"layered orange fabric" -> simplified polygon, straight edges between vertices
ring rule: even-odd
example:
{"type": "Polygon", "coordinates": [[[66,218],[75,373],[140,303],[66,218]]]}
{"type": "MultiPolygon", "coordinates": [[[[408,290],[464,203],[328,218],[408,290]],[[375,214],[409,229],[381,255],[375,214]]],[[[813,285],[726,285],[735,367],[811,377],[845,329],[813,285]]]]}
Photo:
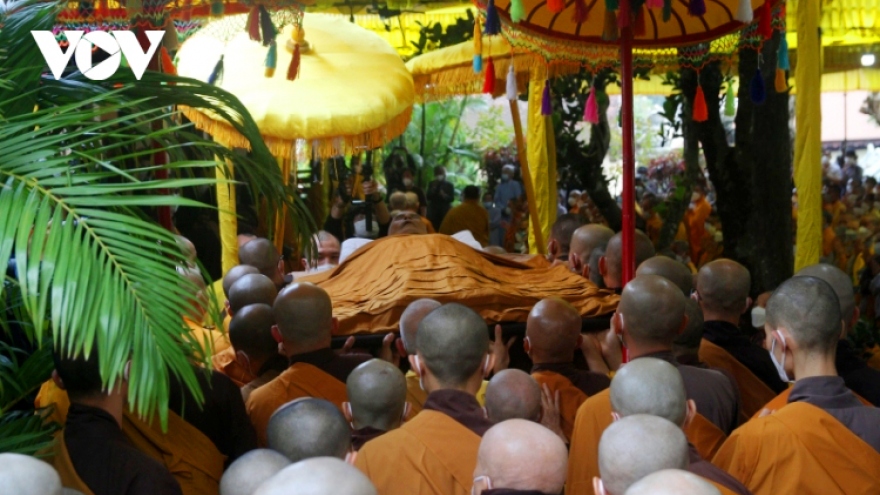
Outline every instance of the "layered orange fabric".
{"type": "Polygon", "coordinates": [[[431,234],[436,232],[432,223],[426,217],[422,216],[420,216],[421,222],[425,225],[427,233],[431,234]]]}
{"type": "MultiPolygon", "coordinates": [[[[789,387],[766,404],[756,413],[750,419],[754,419],[759,417],[762,409],[767,409],[772,412],[780,409],[788,404],[789,399],[792,387],[789,387]]],[[[865,405],[869,407],[875,407],[870,402],[853,392],[854,395],[865,405]]]]}
{"type": "Polygon", "coordinates": [[[559,400],[560,424],[568,442],[571,441],[572,433],[578,410],[581,405],[588,397],[585,393],[571,383],[569,379],[562,375],[548,371],[541,371],[532,373],[532,377],[537,381],[539,385],[547,385],[550,391],[554,395],[559,392],[559,400]]]}
{"type": "Polygon", "coordinates": [[[240,365],[236,359],[235,350],[231,347],[216,353],[212,357],[213,368],[229,377],[238,387],[242,387],[250,381],[250,373],[240,365]]]}
{"type": "MultiPolygon", "coordinates": [[[[570,444],[570,451],[566,484],[566,495],[594,495],[592,479],[599,476],[598,459],[598,447],[602,433],[613,422],[610,395],[610,389],[606,389],[585,400],[578,410],[570,444]]],[[[724,433],[707,419],[698,413],[692,422],[684,431],[689,441],[705,459],[710,459],[724,439],[724,433]]]]}
{"type": "Polygon", "coordinates": [[[702,241],[705,235],[705,223],[711,213],[712,209],[711,205],[705,197],[701,195],[700,199],[695,203],[693,208],[687,210],[684,217],[687,227],[689,247],[692,260],[699,260],[702,249],[702,241]]]}
{"type": "Polygon", "coordinates": [[[584,318],[609,314],[615,310],[620,297],[612,292],[602,290],[578,275],[572,273],[564,266],[533,268],[501,257],[478,251],[442,234],[393,236],[371,242],[356,251],[334,270],[304,277],[300,280],[315,283],[327,291],[333,302],[334,314],[339,320],[338,336],[365,333],[384,333],[397,330],[400,316],[409,303],[421,298],[432,298],[444,303],[459,302],[478,312],[488,323],[525,322],[532,307],[543,298],[554,296],[564,299],[573,305],[584,318]]]}
{"type": "Polygon", "coordinates": [[[81,479],[76,472],[69,455],[64,438],[63,431],[59,431],[55,436],[51,459],[45,459],[52,464],[58,473],[63,487],[79,491],[84,495],[95,495],[81,479]]]}
{"type": "Polygon", "coordinates": [[[433,410],[423,410],[415,418],[396,429],[368,442],[359,450],[355,465],[370,478],[380,495],[470,495],[480,440],[479,436],[447,415],[433,410]]]}
{"type": "Polygon", "coordinates": [[[773,390],[755,375],[750,370],[724,349],[702,338],[699,353],[700,361],[710,367],[726,371],[734,377],[740,396],[740,423],[747,421],[751,416],[760,411],[762,407],[775,397],[773,390]]]}
{"type": "Polygon", "coordinates": [[[482,246],[488,245],[489,241],[489,215],[486,209],[481,205],[475,201],[464,201],[459,205],[451,209],[445,216],[439,229],[439,233],[448,235],[452,235],[465,230],[470,231],[476,241],[482,246]]]}
{"type": "Polygon", "coordinates": [[[47,421],[55,422],[63,426],[66,422],[66,418],[70,404],[66,391],[58,387],[53,380],[48,380],[41,385],[35,400],[34,408],[39,409],[53,407],[52,413],[46,417],[47,421]]]}
{"type": "Polygon", "coordinates": [[[756,495],[799,494],[847,495],[880,493],[880,454],[836,419],[818,407],[805,403],[797,402],[789,404],[770,415],[753,420],[734,431],[713,459],[713,463],[739,480],[756,495]]]}
{"type": "Polygon", "coordinates": [[[312,365],[304,363],[295,363],[270,382],[258,388],[251,393],[246,404],[246,409],[257,434],[259,444],[264,447],[268,445],[267,438],[267,428],[272,414],[280,407],[286,403],[299,398],[308,397],[324,399],[334,403],[342,412],[342,403],[347,401],[346,385],[341,381],[312,365]]]}

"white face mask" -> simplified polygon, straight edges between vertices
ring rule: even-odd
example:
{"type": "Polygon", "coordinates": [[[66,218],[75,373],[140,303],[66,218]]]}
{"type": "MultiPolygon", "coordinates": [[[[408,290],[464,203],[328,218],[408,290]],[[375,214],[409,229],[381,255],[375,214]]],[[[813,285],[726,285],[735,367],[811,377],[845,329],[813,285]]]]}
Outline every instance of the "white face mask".
{"type": "Polygon", "coordinates": [[[413,180],[410,178],[404,178],[403,181],[404,186],[409,187],[411,187],[413,184],[413,180]]]}
{"type": "Polygon", "coordinates": [[[336,265],[328,264],[323,264],[325,265],[320,265],[316,267],[310,268],[308,271],[311,273],[316,273],[325,271],[330,270],[336,267],[336,265]]]}
{"type": "Polygon", "coordinates": [[[765,308],[756,306],[751,311],[751,323],[753,327],[758,328],[763,328],[766,320],[766,312],[765,308]]]}
{"type": "Polygon", "coordinates": [[[697,192],[693,192],[691,198],[691,202],[695,202],[699,200],[700,198],[700,193],[697,192]]]}
{"type": "Polygon", "coordinates": [[[780,332],[776,331],[775,335],[778,339],[781,343],[782,357],[780,362],[776,357],[775,350],[777,339],[771,336],[772,340],[771,348],[769,353],[772,361],[777,370],[780,378],[787,383],[791,381],[785,370],[785,354],[786,344],[784,338],[780,332]]]}
{"type": "Polygon", "coordinates": [[[571,206],[575,206],[578,202],[577,198],[573,197],[569,197],[571,198],[568,198],[568,204],[571,206]]]}

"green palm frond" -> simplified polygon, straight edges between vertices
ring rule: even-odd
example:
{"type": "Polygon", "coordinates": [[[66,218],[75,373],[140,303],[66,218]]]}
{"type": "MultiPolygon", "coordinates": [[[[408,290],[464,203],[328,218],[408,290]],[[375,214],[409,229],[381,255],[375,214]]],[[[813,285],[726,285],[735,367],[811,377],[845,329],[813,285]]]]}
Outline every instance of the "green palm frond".
{"type": "Polygon", "coordinates": [[[36,415],[31,412],[16,411],[0,417],[0,453],[17,453],[29,455],[38,455],[43,452],[47,452],[53,441],[53,435],[59,426],[54,423],[46,424],[41,415],[36,415]]]}

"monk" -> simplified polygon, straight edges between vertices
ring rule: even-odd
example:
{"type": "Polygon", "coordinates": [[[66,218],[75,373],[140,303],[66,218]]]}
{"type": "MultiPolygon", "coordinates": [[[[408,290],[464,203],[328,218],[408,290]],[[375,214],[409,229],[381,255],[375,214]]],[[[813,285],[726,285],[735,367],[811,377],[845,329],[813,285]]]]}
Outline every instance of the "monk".
{"type": "Polygon", "coordinates": [[[329,494],[344,495],[377,495],[377,491],[366,477],[356,469],[343,461],[333,458],[321,457],[304,460],[286,468],[268,480],[255,491],[252,495],[325,495],[329,494]]]}
{"type": "Polygon", "coordinates": [[[519,419],[512,419],[497,424],[487,431],[480,444],[477,463],[474,473],[473,494],[490,493],[494,495],[558,495],[562,490],[565,478],[568,453],[561,439],[545,428],[535,423],[519,419]]]}
{"type": "Polygon", "coordinates": [[[684,221],[687,228],[688,240],[690,247],[690,258],[695,261],[700,259],[700,255],[702,250],[703,240],[706,235],[705,223],[712,211],[712,207],[706,198],[704,190],[702,186],[696,185],[692,194],[691,203],[688,210],[686,211],[684,221]]]}
{"type": "Polygon", "coordinates": [[[665,419],[655,416],[637,414],[617,420],[604,431],[599,442],[598,453],[600,478],[593,478],[594,491],[600,495],[623,495],[632,484],[648,475],[664,469],[686,469],[688,465],[688,453],[687,440],[679,427],[665,419]]]}
{"type": "Polygon", "coordinates": [[[702,362],[711,367],[727,371],[735,378],[742,401],[741,420],[750,417],[775,396],[787,388],[786,383],[781,380],[767,350],[752,342],[739,328],[740,316],[751,307],[749,295],[751,279],[747,269],[733,260],[721,259],[705,264],[699,271],[695,296],[700,304],[704,317],[704,333],[699,355],[702,362]]]}
{"type": "Polygon", "coordinates": [[[783,367],[795,380],[786,405],[773,412],[750,421],[734,431],[713,459],[713,463],[736,477],[756,495],[784,493],[811,493],[834,494],[878,493],[880,485],[880,410],[863,404],[847,387],[835,368],[836,347],[843,331],[839,301],[831,286],[816,277],[797,276],[780,285],[767,301],[765,330],[781,349],[785,359],[783,367]]]}
{"type": "MultiPolygon", "coordinates": [[[[728,377],[718,371],[681,365],[676,362],[671,351],[673,339],[687,324],[684,314],[685,299],[680,289],[664,278],[654,275],[643,275],[632,279],[623,291],[618,309],[612,318],[612,330],[622,337],[633,361],[646,357],[658,358],[676,366],[683,379],[688,398],[695,401],[697,414],[685,433],[704,458],[710,458],[737,422],[738,400],[735,386],[728,377]]],[[[578,410],[571,440],[567,492],[577,495],[591,494],[592,478],[598,474],[597,443],[600,435],[611,423],[611,407],[609,391],[602,391],[586,400],[578,410]]]]}
{"type": "Polygon", "coordinates": [[[837,345],[835,365],[839,375],[843,378],[846,385],[849,389],[876,406],[880,406],[880,370],[869,367],[867,363],[852,346],[846,337],[852,330],[859,319],[859,310],[856,303],[851,279],[841,270],[834,266],[826,264],[817,264],[802,269],[795,276],[813,276],[825,281],[833,288],[839,300],[841,313],[845,329],[837,345]]]}
{"type": "Polygon", "coordinates": [[[272,450],[264,449],[256,449],[246,454],[237,460],[224,472],[220,485],[220,495],[253,495],[254,491],[263,483],[292,463],[286,456],[272,450]]]}
{"type": "Polygon", "coordinates": [[[421,214],[420,202],[419,197],[415,192],[409,191],[404,193],[405,197],[405,205],[404,209],[418,213],[422,221],[425,225],[427,233],[431,234],[436,233],[436,231],[432,223],[428,218],[421,214]]]}
{"type": "Polygon", "coordinates": [[[264,238],[257,238],[246,243],[239,250],[239,257],[241,264],[253,266],[258,269],[260,273],[270,278],[275,285],[277,290],[281,290],[291,280],[286,280],[285,273],[284,260],[271,241],[264,238]]]}
{"type": "Polygon", "coordinates": [[[274,284],[271,279],[261,274],[250,274],[240,277],[230,288],[227,303],[227,313],[234,318],[236,312],[248,305],[253,304],[273,304],[277,295],[277,291],[274,284]]]}
{"type": "Polygon", "coordinates": [[[630,486],[624,495],[721,495],[720,491],[714,486],[698,476],[683,470],[668,469],[655,472],[645,477],[630,486]]]}
{"type": "Polygon", "coordinates": [[[117,378],[115,387],[107,392],[103,389],[97,350],[93,348],[90,356],[64,357],[56,353],[53,377],[58,386],[66,391],[71,403],[64,428],[57,436],[54,451],[54,464],[60,475],[63,485],[87,493],[97,495],[182,495],[179,484],[166,468],[131,445],[122,432],[123,412],[128,391],[127,375],[117,378]]]}
{"type": "Polygon", "coordinates": [[[532,376],[542,386],[547,386],[554,397],[558,392],[560,399],[561,426],[567,440],[570,441],[578,408],[589,397],[607,388],[611,380],[605,375],[575,368],[574,363],[574,354],[581,346],[583,338],[580,332],[582,322],[579,314],[569,303],[557,298],[547,298],[538,302],[530,312],[527,321],[524,348],[533,363],[532,376]]]}
{"type": "Polygon", "coordinates": [[[343,404],[343,413],[352,426],[352,447],[356,452],[367,442],[400,426],[409,413],[406,397],[406,381],[401,371],[393,365],[380,359],[373,359],[357,367],[349,376],[346,382],[348,401],[343,404]]]}
{"type": "Polygon", "coordinates": [[[396,213],[391,216],[391,220],[388,229],[388,236],[399,235],[424,235],[428,233],[425,224],[422,222],[421,217],[418,213],[404,210],[396,213]]]}
{"type": "Polygon", "coordinates": [[[321,271],[333,268],[339,264],[341,249],[340,241],[332,234],[322,229],[313,236],[316,248],[315,255],[312,259],[302,258],[301,262],[306,271],[321,271]]]}
{"type": "Polygon", "coordinates": [[[550,235],[548,242],[548,259],[553,263],[562,263],[570,265],[569,260],[571,248],[572,236],[577,229],[584,225],[584,221],[581,216],[574,213],[568,213],[558,217],[551,228],[550,235]]]}
{"type": "Polygon", "coordinates": [[[233,267],[226,273],[222,279],[222,286],[223,292],[227,299],[228,299],[231,287],[239,279],[245,275],[252,274],[260,274],[259,270],[255,267],[249,265],[241,264],[233,267]]]}
{"type": "Polygon", "coordinates": [[[521,370],[513,369],[507,369],[495,374],[489,382],[486,393],[485,411],[487,417],[491,423],[496,424],[511,419],[523,419],[529,421],[539,422],[542,414],[541,389],[537,382],[529,375],[521,370]]]}
{"type": "Polygon", "coordinates": [[[178,272],[181,277],[180,286],[190,294],[187,303],[187,309],[181,317],[189,332],[185,339],[186,343],[192,343],[193,339],[203,353],[220,352],[228,348],[230,344],[225,334],[208,321],[209,317],[207,313],[208,304],[205,281],[198,267],[192,268],[188,267],[184,268],[179,267],[178,272]]]}
{"type": "Polygon", "coordinates": [[[241,387],[242,398],[246,402],[254,390],[274,379],[288,367],[287,361],[282,355],[278,354],[278,345],[272,335],[272,329],[275,324],[274,314],[271,306],[264,304],[251,304],[237,311],[230,324],[229,335],[238,368],[244,371],[244,379],[246,384],[241,387]]]}
{"type": "Polygon", "coordinates": [[[286,456],[291,462],[295,463],[308,458],[328,456],[346,460],[352,457],[350,430],[348,423],[335,405],[323,399],[301,398],[285,404],[272,415],[267,431],[269,448],[286,456]]]}
{"type": "Polygon", "coordinates": [[[368,476],[382,495],[466,495],[470,492],[480,439],[490,425],[474,396],[485,376],[492,370],[494,357],[490,351],[485,322],[477,313],[459,304],[447,304],[433,311],[422,320],[417,333],[416,354],[408,358],[429,395],[422,411],[401,427],[369,442],[357,453],[356,466],[368,476]]]}
{"type": "MultiPolygon", "coordinates": [[[[654,358],[644,358],[636,360],[620,369],[611,383],[610,396],[613,413],[618,417],[625,417],[637,414],[646,414],[661,417],[686,430],[696,415],[696,406],[693,400],[688,400],[681,374],[669,363],[654,358]]],[[[747,488],[734,478],[705,460],[689,441],[689,471],[726,488],[739,495],[751,495],[747,488]]]]}
{"type": "Polygon", "coordinates": [[[480,203],[480,187],[472,185],[464,187],[461,204],[453,208],[448,212],[439,229],[440,234],[452,235],[467,229],[482,246],[489,245],[489,213],[480,203]]]}
{"type": "MultiPolygon", "coordinates": [[[[598,268],[606,288],[613,290],[619,293],[622,288],[622,254],[623,247],[622,234],[617,232],[608,242],[605,249],[605,253],[599,260],[598,268]]],[[[646,260],[654,256],[655,252],[653,244],[647,236],[640,231],[636,230],[634,239],[635,247],[635,262],[637,267],[646,260]]]]}
{"type": "MultiPolygon", "coordinates": [[[[673,352],[677,361],[681,364],[700,367],[706,367],[700,360],[699,353],[703,335],[703,324],[704,326],[703,314],[698,302],[690,298],[685,301],[685,313],[688,319],[688,323],[683,332],[674,339],[673,344],[673,352]]],[[[727,374],[733,384],[734,381],[732,375],[727,374]]]]}
{"type": "Polygon", "coordinates": [[[62,483],[58,474],[51,465],[34,457],[13,453],[1,453],[0,458],[0,487],[3,487],[4,493],[19,495],[62,495],[62,483]]]}
{"type": "Polygon", "coordinates": [[[352,354],[338,355],[331,350],[332,335],[338,323],[332,312],[332,303],[324,290],[310,283],[293,283],[280,292],[273,306],[276,324],[272,332],[282,354],[288,358],[290,366],[276,378],[252,392],[247,402],[247,411],[256,430],[260,446],[267,445],[266,429],[272,414],[282,405],[299,397],[313,397],[326,399],[340,408],[346,399],[345,380],[354,368],[370,359],[369,356],[352,354]]]}
{"type": "MultiPolygon", "coordinates": [[[[608,242],[614,235],[614,231],[605,226],[597,224],[586,224],[575,229],[571,236],[569,255],[569,264],[572,270],[587,279],[591,279],[589,263],[590,257],[594,250],[598,248],[604,249],[608,242]]],[[[594,275],[598,275],[597,271],[594,275]]]]}
{"type": "Polygon", "coordinates": [[[661,255],[656,255],[646,260],[639,265],[636,271],[636,275],[657,275],[668,279],[681,289],[685,297],[689,297],[693,289],[694,282],[692,273],[686,265],[672,258],[661,255]]]}

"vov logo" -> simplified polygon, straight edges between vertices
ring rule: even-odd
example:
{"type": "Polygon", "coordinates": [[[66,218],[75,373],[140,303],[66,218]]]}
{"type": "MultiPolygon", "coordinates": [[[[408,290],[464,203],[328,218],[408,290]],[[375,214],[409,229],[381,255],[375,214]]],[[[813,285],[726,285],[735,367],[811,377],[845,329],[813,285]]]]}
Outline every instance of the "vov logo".
{"type": "Polygon", "coordinates": [[[64,52],[51,31],[30,31],[34,38],[51,72],[56,80],[60,79],[65,69],[73,56],[79,70],[89,79],[99,81],[109,79],[119,68],[123,53],[136,79],[140,80],[154,54],[159,47],[164,35],[164,31],[145,31],[150,46],[144,53],[134,32],[128,31],[93,31],[86,33],[82,31],[63,31],[69,43],[68,50],[64,52]],[[92,61],[93,45],[111,55],[94,67],[92,61]]]}

